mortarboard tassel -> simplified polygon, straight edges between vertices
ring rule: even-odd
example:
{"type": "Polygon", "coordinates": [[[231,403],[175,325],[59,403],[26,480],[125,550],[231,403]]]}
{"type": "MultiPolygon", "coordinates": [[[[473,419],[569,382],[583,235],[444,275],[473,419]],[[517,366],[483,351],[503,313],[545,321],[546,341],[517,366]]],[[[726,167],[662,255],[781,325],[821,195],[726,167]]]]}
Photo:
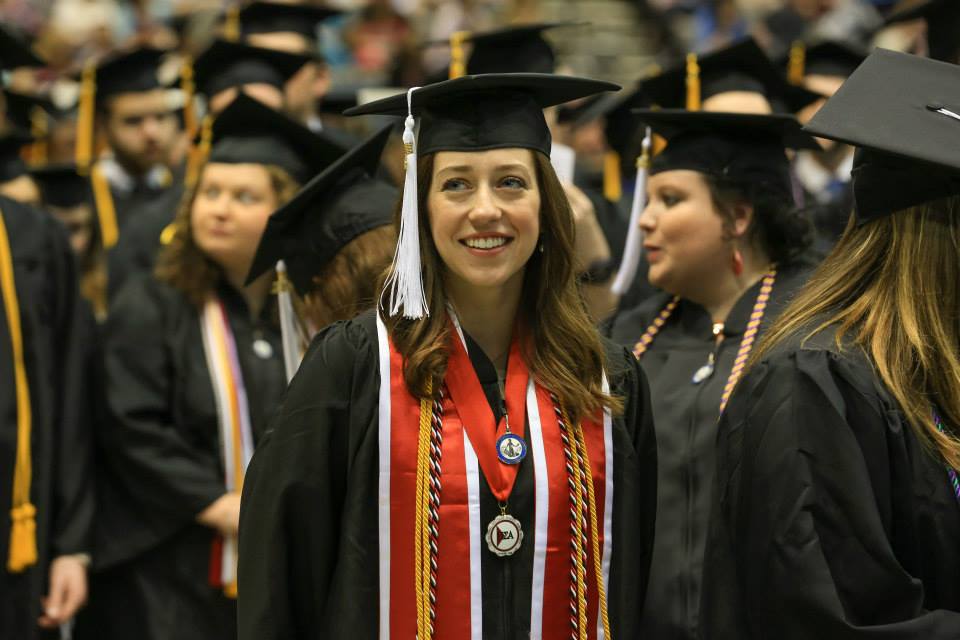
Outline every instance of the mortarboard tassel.
{"type": "Polygon", "coordinates": [[[212,133],[213,117],[208,114],[203,120],[200,125],[200,139],[198,143],[189,150],[188,157],[188,164],[185,176],[185,185],[189,189],[196,185],[200,171],[209,154],[212,142],[212,133]]]}
{"type": "Polygon", "coordinates": [[[37,166],[47,163],[48,151],[46,138],[48,134],[48,124],[47,115],[43,108],[39,106],[34,106],[31,110],[30,116],[31,128],[31,135],[35,141],[27,148],[27,162],[32,166],[37,166]]]}
{"type": "Polygon", "coordinates": [[[75,160],[78,172],[82,175],[86,175],[92,165],[94,146],[94,129],[96,78],[96,67],[93,60],[88,60],[83,69],[80,86],[76,132],[75,160]]]}
{"type": "Polygon", "coordinates": [[[104,249],[109,250],[117,243],[119,235],[115,207],[109,183],[99,166],[95,165],[90,168],[90,178],[96,212],[100,228],[101,240],[104,249]]]}
{"type": "Polygon", "coordinates": [[[610,150],[604,154],[603,185],[603,195],[608,201],[616,203],[622,198],[622,191],[621,162],[620,156],[616,151],[610,150]]]}
{"type": "Polygon", "coordinates": [[[797,40],[792,45],[790,49],[788,67],[787,78],[789,83],[795,85],[802,85],[805,74],[805,62],[806,48],[803,41],[797,40]]]}
{"type": "Polygon", "coordinates": [[[450,52],[451,58],[449,66],[449,79],[455,79],[466,75],[466,58],[464,48],[464,42],[470,35],[470,31],[456,31],[450,35],[450,52]]]}
{"type": "Polygon", "coordinates": [[[226,10],[223,28],[223,39],[232,42],[239,42],[241,33],[240,25],[239,6],[233,5],[226,10]]]}
{"type": "Polygon", "coordinates": [[[624,295],[633,283],[642,253],[642,243],[643,233],[639,224],[639,220],[646,205],[646,188],[647,176],[650,164],[651,135],[651,129],[647,126],[642,143],[642,152],[637,161],[637,171],[627,238],[621,263],[611,288],[612,292],[619,296],[624,295]]]}
{"type": "Polygon", "coordinates": [[[412,94],[420,87],[414,87],[407,92],[408,115],[405,121],[403,140],[405,151],[405,179],[402,198],[401,216],[397,247],[389,276],[384,284],[384,293],[389,292],[388,314],[393,317],[402,310],[402,315],[409,319],[418,319],[429,315],[423,286],[420,253],[417,168],[416,144],[414,130],[415,122],[412,112],[412,94]]]}
{"type": "Polygon", "coordinates": [[[30,501],[32,469],[31,441],[32,417],[30,394],[23,349],[20,312],[15,283],[11,250],[2,212],[0,212],[0,285],[11,343],[15,384],[17,427],[17,441],[12,494],[11,523],[7,568],[12,573],[20,573],[37,562],[38,557],[36,539],[36,508],[30,501]]]}
{"type": "Polygon", "coordinates": [[[696,53],[688,53],[686,61],[686,109],[690,111],[699,111],[701,107],[701,95],[700,70],[696,53]]]}
{"type": "Polygon", "coordinates": [[[301,342],[292,300],[292,285],[288,277],[285,262],[281,260],[276,263],[276,280],[272,291],[277,295],[285,371],[288,383],[292,380],[298,369],[302,358],[301,342]]]}
{"type": "Polygon", "coordinates": [[[193,65],[191,57],[187,56],[184,60],[181,70],[181,87],[184,97],[184,123],[186,132],[190,139],[196,134],[198,124],[196,107],[194,99],[195,93],[195,86],[193,65]]]}

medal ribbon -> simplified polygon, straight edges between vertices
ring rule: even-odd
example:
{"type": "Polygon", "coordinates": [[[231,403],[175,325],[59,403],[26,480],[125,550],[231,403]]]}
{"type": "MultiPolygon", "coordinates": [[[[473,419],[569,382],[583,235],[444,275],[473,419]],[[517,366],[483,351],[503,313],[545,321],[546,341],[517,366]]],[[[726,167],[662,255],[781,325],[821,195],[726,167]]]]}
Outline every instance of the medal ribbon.
{"type": "Polygon", "coordinates": [[[462,341],[456,338],[452,339],[445,382],[460,415],[469,417],[463,425],[476,451],[481,469],[494,495],[501,504],[506,503],[512,490],[519,470],[518,466],[500,463],[497,453],[497,439],[506,433],[506,426],[509,419],[511,433],[524,438],[526,415],[525,395],[529,374],[522,357],[519,337],[515,335],[510,348],[505,389],[506,415],[502,417],[499,424],[494,424],[494,415],[462,341]]]}
{"type": "MultiPolygon", "coordinates": [[[[206,358],[216,402],[227,492],[239,494],[242,490],[244,474],[252,456],[254,448],[248,402],[235,340],[226,311],[220,301],[211,295],[204,304],[200,321],[206,358]]],[[[226,595],[236,598],[237,550],[236,537],[214,541],[212,566],[219,566],[219,572],[211,571],[216,586],[223,586],[226,595]]]]}

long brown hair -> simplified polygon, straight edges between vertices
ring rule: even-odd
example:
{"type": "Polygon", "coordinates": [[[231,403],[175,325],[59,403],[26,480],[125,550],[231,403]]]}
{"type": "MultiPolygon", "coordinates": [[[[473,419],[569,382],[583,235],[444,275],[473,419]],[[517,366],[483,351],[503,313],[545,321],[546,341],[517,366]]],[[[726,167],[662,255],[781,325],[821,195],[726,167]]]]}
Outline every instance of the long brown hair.
{"type": "MultiPolygon", "coordinates": [[[[155,274],[158,279],[183,292],[194,305],[202,306],[207,295],[214,289],[222,274],[222,269],[201,250],[194,240],[190,223],[192,208],[202,183],[202,179],[185,193],[173,223],[175,232],[168,244],[162,246],[157,258],[155,274]]],[[[263,165],[270,177],[272,187],[277,197],[278,206],[284,204],[294,196],[299,188],[299,183],[286,171],[277,165],[263,165]]],[[[203,167],[198,174],[202,176],[203,167]]]]}
{"type": "Polygon", "coordinates": [[[912,207],[858,226],[852,220],[835,248],[763,338],[751,359],[751,366],[788,338],[800,335],[804,341],[829,328],[836,328],[836,347],[842,348],[841,340],[847,335],[870,357],[873,367],[922,441],[935,448],[949,465],[960,469],[960,438],[938,430],[932,421],[931,403],[935,403],[949,424],[960,426],[960,243],[960,195],[912,207]]]}
{"type": "MultiPolygon", "coordinates": [[[[606,406],[615,411],[622,410],[622,401],[602,392],[602,375],[606,361],[600,337],[589,317],[575,279],[574,234],[573,215],[563,190],[547,157],[532,151],[541,198],[541,251],[535,251],[526,266],[519,313],[530,339],[525,346],[524,359],[535,379],[556,395],[572,420],[577,420],[606,406]]],[[[435,389],[445,375],[451,334],[446,309],[448,300],[443,285],[444,266],[432,238],[427,215],[427,198],[432,182],[434,159],[432,154],[418,158],[419,231],[424,289],[431,314],[414,322],[400,317],[384,317],[394,343],[404,360],[404,379],[411,393],[419,397],[428,397],[428,389],[435,389]]],[[[395,224],[399,228],[400,204],[395,211],[395,224]]]]}

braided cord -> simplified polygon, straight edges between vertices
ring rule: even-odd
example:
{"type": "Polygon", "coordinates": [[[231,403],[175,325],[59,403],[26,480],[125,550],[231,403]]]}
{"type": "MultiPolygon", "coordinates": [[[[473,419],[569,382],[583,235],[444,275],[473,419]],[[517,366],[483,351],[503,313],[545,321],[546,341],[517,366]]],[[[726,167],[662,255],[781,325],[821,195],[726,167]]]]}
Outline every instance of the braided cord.
{"type": "Polygon", "coordinates": [[[776,269],[772,269],[764,278],[741,342],[730,374],[727,380],[722,394],[720,406],[720,415],[724,411],[730,396],[744,369],[757,335],[776,278],[776,269]]]}
{"type": "Polygon", "coordinates": [[[634,356],[639,360],[649,347],[660,330],[672,314],[679,302],[680,298],[676,295],[668,302],[651,324],[645,331],[633,349],[634,356]]]}
{"type": "Polygon", "coordinates": [[[571,583],[570,594],[571,636],[572,640],[580,640],[586,637],[586,573],[585,564],[586,544],[583,529],[585,521],[583,513],[583,486],[579,480],[580,472],[580,461],[576,448],[576,444],[570,433],[562,409],[554,396],[554,403],[561,439],[563,444],[570,496],[571,540],[571,583]]]}
{"type": "MultiPolygon", "coordinates": [[[[432,414],[431,409],[433,401],[429,398],[422,398],[420,402],[417,459],[414,537],[415,581],[417,616],[417,640],[429,640],[431,636],[431,626],[429,622],[429,573],[428,566],[429,542],[428,534],[429,524],[429,512],[426,505],[428,498],[427,476],[429,472],[429,450],[432,414]]],[[[430,391],[428,386],[428,396],[430,391]]]]}
{"type": "Polygon", "coordinates": [[[438,554],[441,483],[443,396],[442,388],[433,404],[430,440],[429,508],[429,607],[430,631],[433,635],[436,616],[437,565],[438,554]]]}
{"type": "MultiPolygon", "coordinates": [[[[960,480],[955,469],[948,465],[947,466],[947,471],[950,484],[954,492],[956,498],[960,503],[960,480]]],[[[935,407],[933,410],[933,417],[935,425],[939,432],[943,432],[944,428],[942,420],[935,407]]]]}

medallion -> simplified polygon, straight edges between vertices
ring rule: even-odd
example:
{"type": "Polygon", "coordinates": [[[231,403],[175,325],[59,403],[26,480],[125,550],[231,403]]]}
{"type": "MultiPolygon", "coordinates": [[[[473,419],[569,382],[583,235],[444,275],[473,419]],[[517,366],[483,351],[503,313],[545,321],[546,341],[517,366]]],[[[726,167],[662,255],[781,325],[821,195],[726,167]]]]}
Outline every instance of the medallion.
{"type": "Polygon", "coordinates": [[[498,439],[496,444],[498,457],[501,463],[512,465],[518,464],[526,457],[527,447],[525,441],[517,435],[508,431],[498,439]]]}
{"type": "Polygon", "coordinates": [[[253,341],[253,350],[256,356],[265,360],[271,358],[274,352],[272,345],[267,340],[260,338],[253,341]]]}
{"type": "Polygon", "coordinates": [[[714,371],[714,366],[711,362],[700,367],[694,374],[692,378],[692,383],[696,385],[701,383],[708,378],[711,377],[714,371]]]}
{"type": "Polygon", "coordinates": [[[519,521],[511,516],[504,513],[496,517],[489,523],[485,537],[489,550],[496,555],[502,557],[513,555],[520,547],[523,537],[521,526],[519,521]]]}

